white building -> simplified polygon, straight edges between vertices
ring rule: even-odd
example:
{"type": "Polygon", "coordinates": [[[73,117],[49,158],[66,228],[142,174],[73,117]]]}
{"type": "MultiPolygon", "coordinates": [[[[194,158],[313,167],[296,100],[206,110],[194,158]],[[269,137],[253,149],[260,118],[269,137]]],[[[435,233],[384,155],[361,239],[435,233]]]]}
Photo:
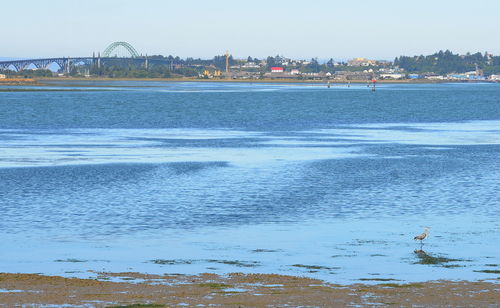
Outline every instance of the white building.
{"type": "Polygon", "coordinates": [[[355,58],[353,59],[348,61],[348,66],[373,66],[377,64],[377,61],[364,58],[355,58]]]}
{"type": "Polygon", "coordinates": [[[244,64],[240,67],[243,68],[259,68],[260,66],[254,62],[248,62],[244,64]]]}
{"type": "Polygon", "coordinates": [[[380,78],[387,79],[401,79],[405,77],[405,75],[404,74],[394,73],[389,73],[387,74],[380,74],[380,78]]]}
{"type": "Polygon", "coordinates": [[[425,79],[432,80],[443,80],[447,79],[443,76],[439,75],[437,76],[426,76],[425,79]]]}

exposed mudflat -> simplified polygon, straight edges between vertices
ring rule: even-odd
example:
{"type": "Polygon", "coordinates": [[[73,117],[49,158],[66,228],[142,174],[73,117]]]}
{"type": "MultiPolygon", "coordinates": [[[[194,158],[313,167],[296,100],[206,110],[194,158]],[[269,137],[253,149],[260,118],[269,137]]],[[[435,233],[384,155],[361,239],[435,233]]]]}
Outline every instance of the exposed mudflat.
{"type": "Polygon", "coordinates": [[[220,276],[213,274],[203,274],[195,276],[177,275],[151,275],[136,273],[98,273],[98,279],[83,279],[31,274],[15,274],[1,273],[0,278],[0,307],[34,307],[50,305],[61,306],[73,305],[80,307],[110,307],[119,305],[148,304],[157,307],[281,307],[370,307],[374,306],[407,307],[496,307],[500,301],[500,285],[494,282],[438,281],[406,284],[384,283],[373,285],[358,284],[346,285],[329,284],[319,280],[299,277],[265,274],[243,274],[235,273],[225,276],[220,276]]]}

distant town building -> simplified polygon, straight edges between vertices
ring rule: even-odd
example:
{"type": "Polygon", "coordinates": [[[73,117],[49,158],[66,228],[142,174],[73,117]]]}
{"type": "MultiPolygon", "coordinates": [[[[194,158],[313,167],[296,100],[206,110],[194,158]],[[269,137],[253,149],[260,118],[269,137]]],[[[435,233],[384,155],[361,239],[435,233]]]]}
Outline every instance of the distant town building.
{"type": "Polygon", "coordinates": [[[260,76],[259,73],[242,71],[239,71],[235,72],[230,72],[228,73],[222,72],[222,77],[234,79],[259,79],[260,76]]]}
{"type": "Polygon", "coordinates": [[[500,75],[491,75],[489,78],[489,80],[496,81],[500,81],[500,75]]]}
{"type": "Polygon", "coordinates": [[[399,72],[395,69],[393,68],[382,68],[378,69],[378,72],[381,73],[394,73],[399,72]]]}
{"type": "Polygon", "coordinates": [[[291,75],[299,75],[301,72],[297,69],[292,69],[290,72],[291,75]]]}
{"type": "Polygon", "coordinates": [[[296,75],[291,75],[290,73],[280,72],[268,72],[263,75],[264,78],[279,79],[296,79],[300,76],[296,75]]]}
{"type": "Polygon", "coordinates": [[[282,67],[272,67],[271,70],[272,73],[282,73],[284,72],[284,68],[282,67]]]}
{"type": "Polygon", "coordinates": [[[348,62],[348,66],[373,66],[377,64],[377,61],[364,58],[355,58],[349,61],[348,62]]]}
{"type": "Polygon", "coordinates": [[[459,74],[448,74],[447,77],[448,79],[453,80],[485,80],[485,78],[476,71],[472,71],[468,72],[459,74]]]}
{"type": "Polygon", "coordinates": [[[385,79],[402,79],[406,76],[404,74],[396,73],[389,73],[385,74],[380,74],[380,78],[385,79]]]}
{"type": "Polygon", "coordinates": [[[447,79],[443,76],[439,75],[429,75],[424,77],[426,78],[424,79],[433,80],[443,80],[447,79]]]}
{"type": "Polygon", "coordinates": [[[383,60],[377,60],[376,63],[377,65],[386,66],[392,66],[393,63],[391,61],[383,60]]]}
{"type": "Polygon", "coordinates": [[[4,74],[0,74],[0,79],[6,79],[6,75],[4,74]]]}
{"type": "Polygon", "coordinates": [[[243,68],[258,68],[260,67],[259,64],[258,64],[254,62],[248,62],[244,64],[240,67],[243,68]]]}
{"type": "Polygon", "coordinates": [[[341,71],[337,71],[333,74],[334,79],[341,80],[372,80],[373,75],[372,73],[360,72],[341,71]]]}

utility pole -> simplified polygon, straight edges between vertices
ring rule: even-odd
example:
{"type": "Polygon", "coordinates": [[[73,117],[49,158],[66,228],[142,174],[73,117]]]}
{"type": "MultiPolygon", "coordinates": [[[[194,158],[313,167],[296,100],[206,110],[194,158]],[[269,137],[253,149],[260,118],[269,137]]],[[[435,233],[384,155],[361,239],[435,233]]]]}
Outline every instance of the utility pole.
{"type": "Polygon", "coordinates": [[[229,53],[227,50],[225,55],[226,57],[226,73],[229,73],[229,53]]]}

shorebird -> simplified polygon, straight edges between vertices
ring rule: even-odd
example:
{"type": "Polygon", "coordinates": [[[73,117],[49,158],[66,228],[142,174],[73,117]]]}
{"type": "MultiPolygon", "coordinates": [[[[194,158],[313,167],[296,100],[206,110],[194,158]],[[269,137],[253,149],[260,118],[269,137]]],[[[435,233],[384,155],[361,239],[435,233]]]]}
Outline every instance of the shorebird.
{"type": "Polygon", "coordinates": [[[414,240],[420,240],[420,241],[422,245],[422,241],[427,237],[429,233],[429,229],[430,229],[429,227],[425,227],[424,230],[424,232],[414,237],[414,240]]]}

